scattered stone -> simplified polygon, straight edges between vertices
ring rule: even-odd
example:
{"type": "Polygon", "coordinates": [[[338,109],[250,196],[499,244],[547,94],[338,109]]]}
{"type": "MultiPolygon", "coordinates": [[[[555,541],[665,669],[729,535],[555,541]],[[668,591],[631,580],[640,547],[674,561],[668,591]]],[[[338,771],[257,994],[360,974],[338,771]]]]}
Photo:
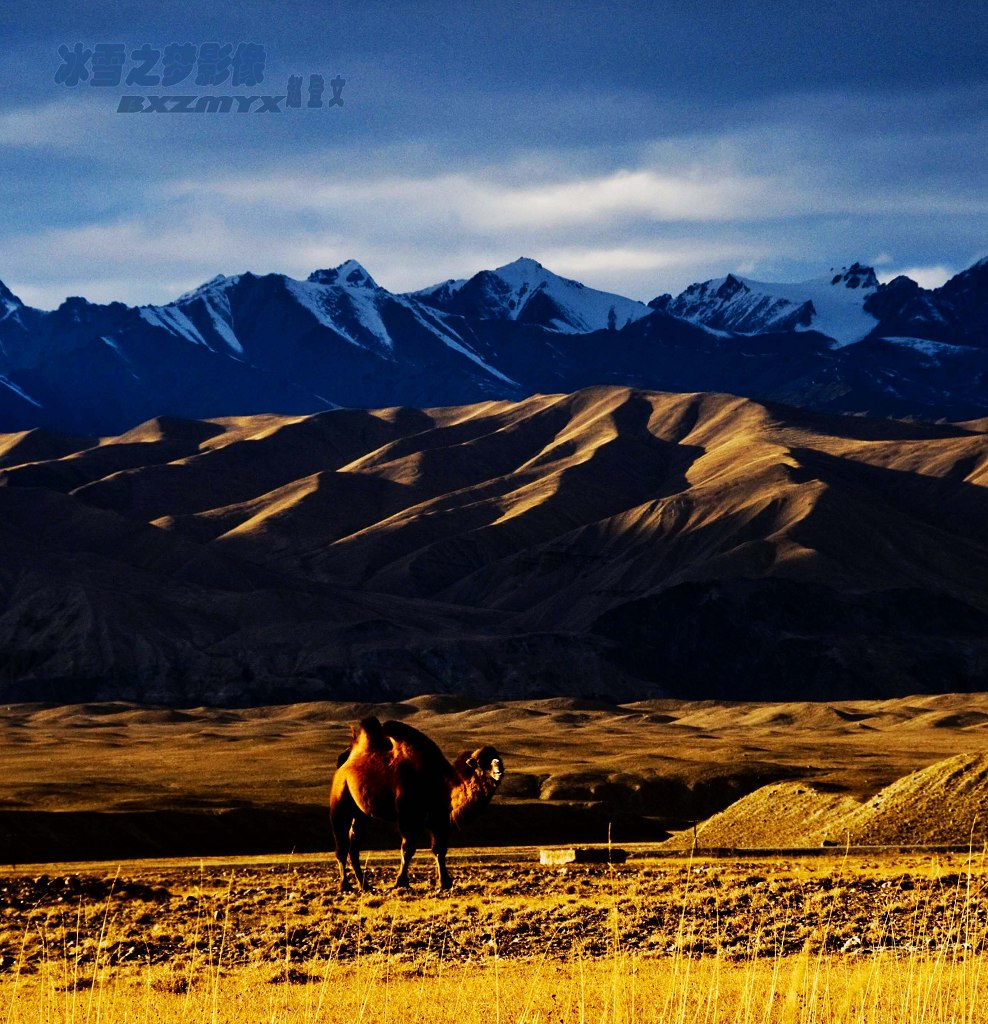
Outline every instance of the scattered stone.
{"type": "Polygon", "coordinates": [[[549,848],[540,850],[540,864],[548,866],[559,866],[572,863],[608,863],[619,864],[627,861],[628,851],[612,847],[572,847],[570,848],[549,848]]]}

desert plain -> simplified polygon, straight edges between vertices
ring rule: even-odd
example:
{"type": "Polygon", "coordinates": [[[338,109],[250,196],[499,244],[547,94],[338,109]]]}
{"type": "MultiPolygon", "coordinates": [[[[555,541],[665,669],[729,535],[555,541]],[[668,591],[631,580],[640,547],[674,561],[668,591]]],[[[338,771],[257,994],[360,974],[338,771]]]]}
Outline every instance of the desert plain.
{"type": "Polygon", "coordinates": [[[251,709],[155,708],[126,704],[10,705],[1,714],[3,867],[0,877],[0,1009],[8,1021],[474,1020],[559,1021],[973,1021],[985,1019],[986,888],[985,832],[988,696],[974,694],[820,703],[755,703],[663,700],[617,706],[571,699],[483,702],[445,696],[418,697],[386,705],[320,702],[251,709]],[[368,714],[404,720],[435,738],[449,755],[484,742],[495,744],[506,762],[506,782],[486,814],[456,837],[453,892],[436,895],[430,855],[417,855],[411,892],[392,892],[396,839],[383,829],[367,855],[373,893],[340,895],[325,811],[329,782],[352,723],[368,714]],[[551,844],[608,842],[629,852],[626,862],[542,867],[537,848],[551,844]]]}
{"type": "MultiPolygon", "coordinates": [[[[253,708],[157,708],[121,703],[70,705],[12,704],[0,710],[0,745],[3,784],[0,811],[7,862],[76,858],[87,837],[77,833],[68,846],[58,846],[59,815],[77,815],[77,826],[98,819],[103,835],[113,831],[115,821],[139,821],[215,819],[223,826],[184,847],[182,835],[145,836],[141,855],[319,852],[332,848],[326,813],[330,781],[353,724],[366,715],[402,720],[434,738],[450,757],[489,742],[505,759],[506,778],[492,806],[460,839],[468,845],[510,846],[552,842],[607,842],[609,824],[616,842],[663,840],[672,832],[703,823],[741,798],[775,784],[829,794],[845,802],[866,802],[900,779],[957,755],[988,753],[988,694],[948,694],[866,701],[768,703],[658,700],[616,706],[565,697],[490,703],[446,695],[422,696],[388,704],[317,702],[253,708]],[[250,834],[252,828],[278,821],[278,834],[250,834]],[[28,833],[43,826],[49,831],[28,842],[28,833]]],[[[953,834],[944,833],[942,810],[957,786],[951,781],[916,825],[915,835],[887,833],[887,843],[968,843],[970,821],[953,834]]],[[[722,836],[716,845],[748,847],[821,845],[793,834],[771,836],[782,825],[778,805],[768,808],[765,836],[722,836]]],[[[927,781],[916,798],[928,799],[937,787],[927,781]]]]}

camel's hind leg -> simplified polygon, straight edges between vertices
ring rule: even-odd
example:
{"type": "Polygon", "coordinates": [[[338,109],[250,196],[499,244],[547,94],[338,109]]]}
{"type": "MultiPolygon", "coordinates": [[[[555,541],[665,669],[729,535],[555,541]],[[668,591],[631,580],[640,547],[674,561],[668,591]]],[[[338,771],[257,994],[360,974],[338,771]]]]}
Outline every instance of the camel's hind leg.
{"type": "Polygon", "coordinates": [[[399,807],[398,816],[398,828],[402,837],[400,869],[394,884],[394,888],[406,888],[410,886],[409,875],[409,867],[417,848],[416,839],[418,828],[418,817],[412,814],[404,813],[399,807]]]}
{"type": "Polygon", "coordinates": [[[360,862],[361,849],[366,823],[366,817],[358,810],[349,831],[349,860],[359,887],[363,891],[369,891],[373,888],[366,880],[365,873],[360,862]]]}
{"type": "MultiPolygon", "coordinates": [[[[340,891],[345,892],[351,888],[347,876],[347,860],[351,853],[351,831],[355,824],[355,820],[359,812],[347,788],[345,787],[339,792],[334,792],[331,801],[330,814],[340,872],[340,891]]],[[[359,868],[355,866],[355,873],[360,884],[362,880],[359,868]]]]}
{"type": "Polygon", "coordinates": [[[436,859],[438,875],[438,882],[440,890],[448,890],[452,888],[452,879],[446,865],[446,857],[448,849],[448,830],[438,826],[433,829],[432,851],[436,859]]]}

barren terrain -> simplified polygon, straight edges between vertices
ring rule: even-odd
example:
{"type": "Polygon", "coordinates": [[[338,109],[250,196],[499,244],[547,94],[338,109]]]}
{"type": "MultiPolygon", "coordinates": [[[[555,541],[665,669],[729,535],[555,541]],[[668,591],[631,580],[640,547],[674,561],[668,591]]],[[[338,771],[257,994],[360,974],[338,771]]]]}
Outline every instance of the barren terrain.
{"type": "Polygon", "coordinates": [[[427,696],[387,705],[316,703],[252,709],[150,708],[118,703],[65,706],[10,705],[0,715],[1,826],[7,867],[0,867],[0,1010],[11,1024],[118,1020],[180,1022],[391,1020],[397,1024],[507,1020],[564,1024],[586,1021],[876,1022],[984,1021],[988,881],[982,832],[988,695],[948,695],[886,700],[775,704],[659,701],[615,707],[565,699],[488,703],[427,696]],[[508,767],[503,790],[476,824],[457,837],[451,893],[437,896],[431,856],[416,856],[410,893],[392,892],[396,839],[385,831],[367,857],[374,893],[341,896],[325,818],[329,779],[352,722],[368,713],[407,720],[431,735],[450,753],[491,740],[508,767]],[[631,854],[627,863],[541,867],[536,843],[606,841],[608,829],[631,854]],[[861,823],[854,842],[964,844],[965,852],[820,847],[825,822],[861,823]],[[804,846],[803,854],[705,853],[711,846],[804,846]],[[677,827],[686,829],[662,846],[633,838],[660,839],[677,827]],[[179,853],[185,858],[120,859],[179,853]],[[690,817],[699,818],[695,853],[690,817]]]}
{"type": "Polygon", "coordinates": [[[71,437],[40,430],[0,436],[0,698],[21,701],[128,700],[177,706],[262,704],[319,699],[391,700],[440,691],[491,700],[564,696],[625,702],[648,697],[817,700],[979,690],[988,674],[986,423],[928,424],[824,415],[717,394],[671,394],[598,386],[578,393],[439,409],[338,410],[308,417],[258,416],[200,421],[158,418],[115,438],[71,437]]]}
{"type": "Polygon", "coordinates": [[[319,959],[350,960],[386,955],[404,962],[474,961],[486,958],[496,944],[500,956],[532,961],[540,957],[604,956],[614,947],[654,956],[670,956],[682,948],[740,959],[812,951],[874,952],[907,941],[926,952],[958,941],[963,929],[978,936],[978,953],[988,921],[988,864],[964,855],[830,857],[826,858],[634,859],[623,865],[541,867],[530,853],[521,850],[512,857],[451,860],[456,883],[451,894],[435,894],[433,868],[425,857],[412,872],[413,889],[403,893],[390,890],[395,858],[372,855],[369,870],[377,892],[339,895],[335,865],[322,858],[188,862],[134,862],[123,865],[59,866],[27,876],[6,870],[0,878],[4,932],[0,958],[30,974],[47,955],[91,968],[98,960],[114,966],[167,965],[177,976],[190,971],[204,946],[225,932],[224,953],[227,966],[265,965],[276,971],[285,964],[303,965],[319,959]]]}
{"type": "MultiPolygon", "coordinates": [[[[0,873],[0,1005],[11,1024],[108,1019],[175,1022],[367,1020],[477,1022],[501,1019],[532,1022],[621,1021],[982,1021],[988,880],[984,859],[967,856],[831,857],[808,860],[752,858],[631,861],[625,865],[547,869],[528,862],[456,858],[454,892],[433,896],[422,864],[411,892],[339,896],[325,859],[102,865],[87,869],[61,865],[39,874],[0,873]]],[[[370,870],[381,881],[380,862],[372,856],[370,870]]]]}

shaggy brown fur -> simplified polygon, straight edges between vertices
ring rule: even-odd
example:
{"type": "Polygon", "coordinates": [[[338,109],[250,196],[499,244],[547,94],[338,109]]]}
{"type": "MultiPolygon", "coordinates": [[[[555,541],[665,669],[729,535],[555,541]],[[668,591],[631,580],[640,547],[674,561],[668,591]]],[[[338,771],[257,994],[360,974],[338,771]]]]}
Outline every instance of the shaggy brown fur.
{"type": "Polygon", "coordinates": [[[451,826],[459,827],[490,802],[503,776],[503,762],[494,747],[486,746],[462,753],[451,765],[435,743],[415,728],[394,720],[382,724],[375,718],[367,718],[353,729],[351,747],[341,755],[331,789],[330,812],[341,876],[341,891],[348,889],[347,868],[348,858],[361,890],[368,888],[360,862],[360,847],[365,820],[372,817],[396,823],[401,835],[401,863],[395,887],[409,886],[408,871],[419,834],[429,831],[437,864],[439,887],[448,890],[453,882],[445,864],[451,826]]]}

